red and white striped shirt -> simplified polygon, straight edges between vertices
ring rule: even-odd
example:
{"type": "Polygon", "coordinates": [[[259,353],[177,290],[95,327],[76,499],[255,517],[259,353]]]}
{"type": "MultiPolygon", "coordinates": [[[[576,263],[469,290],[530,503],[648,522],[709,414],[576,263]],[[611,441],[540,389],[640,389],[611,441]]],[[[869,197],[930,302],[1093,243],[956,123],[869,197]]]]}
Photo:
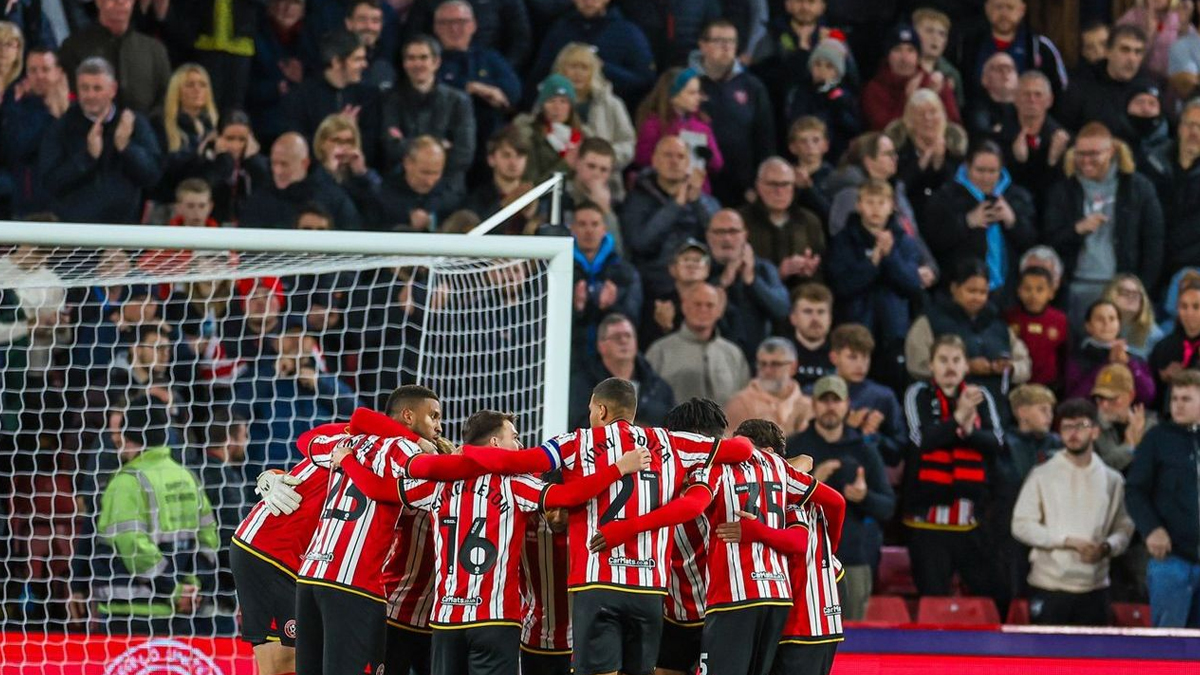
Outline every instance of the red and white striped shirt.
{"type": "MultiPolygon", "coordinates": [[[[816,480],[790,466],[780,455],[756,449],[749,460],[736,464],[717,465],[697,471],[697,479],[703,481],[713,492],[713,502],[708,511],[709,521],[714,530],[724,523],[740,521],[739,510],[752,514],[769,527],[779,529],[786,527],[786,507],[791,504],[803,504],[816,488],[816,480]]],[[[758,605],[791,605],[791,591],[786,556],[759,541],[747,544],[710,538],[707,560],[706,611],[710,613],[758,605]]]]}
{"type": "MultiPolygon", "coordinates": [[[[300,572],[301,581],[318,580],[326,584],[353,590],[382,599],[386,597],[382,577],[383,563],[392,543],[400,505],[384,504],[367,498],[343,471],[332,471],[330,475],[330,485],[318,527],[304,556],[300,572]]],[[[385,438],[371,434],[360,434],[350,438],[353,454],[360,463],[378,476],[399,480],[409,459],[423,452],[417,445],[401,437],[385,438]]]]}
{"type": "Polygon", "coordinates": [[[601,587],[623,590],[666,592],[672,528],[659,528],[639,533],[634,540],[600,553],[589,552],[587,545],[600,526],[612,521],[643,516],[677,496],[688,472],[707,464],[716,443],[715,439],[688,433],[673,433],[660,428],[642,428],[621,420],[604,427],[579,429],[547,441],[542,447],[550,455],[553,469],[562,468],[565,483],[591,475],[618,460],[624,453],[637,447],[650,449],[651,461],[649,469],[625,476],[582,506],[571,510],[569,517],[570,567],[567,586],[573,591],[601,587]]]}
{"type": "Polygon", "coordinates": [[[262,501],[256,504],[235,531],[234,540],[236,544],[294,576],[298,573],[305,552],[318,525],[328,487],[328,455],[336,443],[347,436],[345,423],[330,423],[316,428],[298,439],[297,446],[306,457],[287,473],[300,479],[300,483],[292,488],[301,496],[300,506],[291,514],[274,516],[262,501]]]}
{"type": "Polygon", "coordinates": [[[430,626],[451,627],[507,624],[520,625],[523,619],[520,592],[519,565],[527,524],[527,514],[538,512],[544,482],[530,476],[505,476],[490,474],[476,478],[445,483],[410,479],[404,482],[401,495],[407,506],[432,512],[434,519],[434,545],[437,562],[434,606],[430,626]]]}
{"type": "Polygon", "coordinates": [[[393,625],[423,630],[427,629],[433,606],[435,565],[432,516],[426,511],[408,508],[403,508],[397,521],[393,542],[384,563],[383,581],[388,597],[388,622],[393,625]]]}
{"type": "Polygon", "coordinates": [[[544,518],[532,518],[528,520],[522,557],[522,597],[524,608],[524,620],[522,626],[521,643],[524,648],[537,652],[566,653],[572,650],[570,614],[570,596],[567,592],[568,557],[567,534],[554,532],[544,518]]]}
{"type": "Polygon", "coordinates": [[[674,546],[671,555],[671,565],[667,596],[664,600],[664,618],[674,623],[685,625],[701,625],[704,619],[706,588],[706,562],[710,527],[706,514],[695,519],[675,526],[673,533],[674,546]]]}
{"type": "Polygon", "coordinates": [[[809,534],[805,555],[790,556],[791,579],[794,602],[781,636],[781,643],[810,644],[841,641],[843,637],[842,614],[837,582],[842,573],[841,562],[832,554],[827,523],[822,507],[814,504],[788,507],[789,527],[805,527],[809,534]]]}

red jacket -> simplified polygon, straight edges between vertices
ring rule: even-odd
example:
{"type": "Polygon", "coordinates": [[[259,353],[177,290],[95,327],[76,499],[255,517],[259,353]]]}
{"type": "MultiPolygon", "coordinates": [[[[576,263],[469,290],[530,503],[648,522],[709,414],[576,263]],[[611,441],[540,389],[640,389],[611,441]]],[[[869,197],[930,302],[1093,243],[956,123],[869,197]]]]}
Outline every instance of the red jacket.
{"type": "Polygon", "coordinates": [[[1068,324],[1066,315],[1059,309],[1048,306],[1040,315],[1032,315],[1018,304],[1006,311],[1004,315],[1005,321],[1013,331],[1027,346],[1031,356],[1032,364],[1030,382],[1056,388],[1065,367],[1068,333],[1068,324]]]}
{"type": "MultiPolygon", "coordinates": [[[[864,88],[862,98],[862,107],[867,125],[871,130],[882,131],[887,124],[902,117],[907,100],[906,89],[909,78],[896,75],[885,60],[881,65],[875,76],[864,88]]],[[[960,123],[961,121],[950,79],[945,79],[939,94],[951,122],[960,123]]],[[[932,88],[930,73],[923,73],[922,86],[932,88]]]]}

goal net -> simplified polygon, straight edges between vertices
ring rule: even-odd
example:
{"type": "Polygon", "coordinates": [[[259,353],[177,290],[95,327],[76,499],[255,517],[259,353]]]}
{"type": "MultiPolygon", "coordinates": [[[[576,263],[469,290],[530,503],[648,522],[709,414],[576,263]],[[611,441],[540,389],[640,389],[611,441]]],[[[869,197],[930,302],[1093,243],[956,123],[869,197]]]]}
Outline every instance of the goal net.
{"type": "Polygon", "coordinates": [[[255,501],[253,480],[263,468],[286,468],[299,460],[295,438],[317,424],[346,419],[358,405],[380,410],[393,388],[405,384],[427,385],[441,396],[444,436],[459,443],[462,422],[477,409],[490,408],[515,412],[524,441],[532,445],[565,427],[571,245],[569,239],[92,226],[0,222],[0,379],[0,673],[159,672],[144,666],[155,658],[185,664],[192,673],[243,672],[249,650],[235,643],[237,606],[228,565],[229,537],[255,501]],[[128,497],[128,480],[109,487],[115,476],[148,461],[174,462],[192,472],[212,507],[216,559],[206,551],[207,519],[202,510],[187,567],[175,570],[176,591],[168,596],[155,589],[160,556],[121,539],[139,515],[150,521],[148,542],[177,547],[182,525],[128,497]]]}

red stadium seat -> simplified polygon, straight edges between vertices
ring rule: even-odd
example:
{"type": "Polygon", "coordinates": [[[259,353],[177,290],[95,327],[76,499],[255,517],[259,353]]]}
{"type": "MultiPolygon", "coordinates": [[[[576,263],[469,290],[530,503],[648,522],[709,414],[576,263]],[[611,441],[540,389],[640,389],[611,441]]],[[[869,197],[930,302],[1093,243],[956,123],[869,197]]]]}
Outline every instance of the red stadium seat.
{"type": "Polygon", "coordinates": [[[1120,627],[1151,627],[1151,619],[1150,606],[1145,604],[1127,603],[1112,603],[1112,610],[1114,625],[1120,627]]]}
{"type": "Polygon", "coordinates": [[[1013,599],[1010,603],[1005,623],[1013,625],[1030,625],[1029,601],[1026,599],[1013,599]]]}
{"type": "Polygon", "coordinates": [[[869,598],[864,621],[871,624],[894,625],[912,623],[911,615],[904,598],[897,596],[875,595],[869,598]]]}
{"type": "Polygon", "coordinates": [[[878,572],[879,579],[874,590],[881,595],[916,595],[916,588],[912,578],[911,565],[907,548],[902,546],[883,546],[881,553],[881,559],[878,572]]]}
{"type": "Polygon", "coordinates": [[[964,626],[969,625],[1000,625],[999,613],[992,599],[984,597],[922,597],[919,601],[917,622],[924,624],[935,624],[964,626]]]}

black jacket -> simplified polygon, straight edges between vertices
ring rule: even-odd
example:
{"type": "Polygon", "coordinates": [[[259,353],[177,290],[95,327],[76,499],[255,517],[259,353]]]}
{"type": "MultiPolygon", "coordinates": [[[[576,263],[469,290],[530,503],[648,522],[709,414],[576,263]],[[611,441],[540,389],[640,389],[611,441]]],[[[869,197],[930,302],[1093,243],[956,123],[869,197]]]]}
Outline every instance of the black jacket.
{"type": "MultiPolygon", "coordinates": [[[[357,122],[363,139],[375,138],[378,134],[379,116],[378,110],[379,100],[378,90],[361,83],[349,85],[343,88],[336,88],[327,81],[322,73],[307,78],[289,91],[280,104],[286,130],[298,132],[311,142],[318,127],[326,117],[340,112],[348,106],[360,107],[357,122]]],[[[363,152],[368,164],[375,165],[377,146],[368,142],[363,142],[363,152]]]]}
{"type": "Polygon", "coordinates": [[[1171,538],[1171,553],[1194,563],[1200,562],[1200,480],[1196,466],[1200,460],[1200,430],[1195,426],[1185,427],[1172,423],[1163,423],[1149,429],[1137,448],[1126,480],[1125,493],[1127,509],[1141,535],[1145,537],[1159,527],[1164,527],[1171,538]]]}
{"type": "Polygon", "coordinates": [[[1120,82],[1111,78],[1107,71],[1107,60],[1102,60],[1092,68],[1089,75],[1088,71],[1071,81],[1071,85],[1060,98],[1056,98],[1055,116],[1069,129],[1077,132],[1086,122],[1099,121],[1116,136],[1130,143],[1136,143],[1137,135],[1128,119],[1127,106],[1131,93],[1153,84],[1140,74],[1127,82],[1120,82]]]}
{"type": "Polygon", "coordinates": [[[315,167],[305,179],[280,190],[271,179],[256,188],[253,194],[240,209],[240,225],[246,227],[275,228],[292,229],[300,209],[312,201],[324,208],[333,216],[335,228],[351,230],[361,228],[361,217],[347,194],[321,167],[315,167]]]}
{"type": "Polygon", "coordinates": [[[647,38],[657,67],[660,72],[675,66],[686,66],[690,53],[698,43],[705,24],[722,16],[722,8],[716,0],[619,0],[616,4],[627,19],[639,27],[647,38]]]}
{"type": "Polygon", "coordinates": [[[770,97],[764,84],[756,77],[735,64],[733,74],[725,80],[716,81],[703,74],[700,80],[704,96],[701,109],[711,118],[711,126],[725,162],[719,177],[713,184],[714,195],[724,204],[732,206],[743,201],[745,191],[754,186],[757,168],[760,163],[775,153],[776,131],[770,97]]]}
{"type": "MultiPolygon", "coordinates": [[[[430,192],[421,194],[412,189],[401,172],[397,171],[387,178],[372,191],[367,220],[368,229],[386,231],[410,229],[410,215],[414,210],[421,209],[430,213],[438,221],[442,220],[456,209],[460,200],[458,194],[450,190],[445,178],[438,182],[430,192]]],[[[436,222],[431,231],[437,228],[436,222]]]]}
{"type": "Polygon", "coordinates": [[[1049,164],[1049,153],[1053,136],[1063,126],[1051,116],[1047,117],[1037,137],[1036,147],[1029,150],[1027,159],[1023,162],[1018,161],[1013,154],[1012,149],[1013,143],[1022,130],[1017,120],[1012,120],[1002,129],[998,142],[1004,153],[1004,166],[1009,172],[1014,182],[1027,190],[1033,198],[1036,212],[1040,213],[1044,211],[1045,198],[1050,189],[1062,176],[1062,157],[1054,167],[1049,164]]]}
{"type": "Polygon", "coordinates": [[[710,196],[702,194],[697,201],[681,206],[674,199],[663,192],[658,185],[653,170],[647,170],[639,178],[627,198],[620,215],[623,239],[631,260],[642,276],[647,297],[662,297],[669,293],[675,284],[668,273],[668,267],[680,245],[690,237],[703,241],[708,220],[719,208],[719,204],[710,196]]]}
{"type": "Polygon", "coordinates": [[[1154,183],[1162,210],[1164,225],[1164,262],[1160,279],[1163,284],[1183,267],[1194,265],[1200,258],[1200,161],[1195,162],[1186,170],[1178,163],[1178,146],[1175,141],[1147,155],[1144,164],[1144,174],[1154,183]]]}
{"type": "Polygon", "coordinates": [[[384,95],[380,117],[379,133],[381,174],[401,164],[410,142],[421,135],[430,135],[440,140],[449,141],[450,145],[446,152],[445,176],[457,191],[464,192],[463,175],[473,161],[476,142],[476,123],[470,98],[463,92],[442,84],[436,84],[428,94],[423,94],[412,88],[406,77],[401,77],[393,89],[384,95]],[[396,138],[391,129],[399,130],[401,136],[396,138]]]}
{"type": "MultiPolygon", "coordinates": [[[[661,426],[668,411],[675,406],[675,398],[672,389],[653,369],[640,352],[636,357],[634,373],[638,395],[636,423],[645,426],[661,426]]],[[[590,426],[588,419],[588,405],[593,388],[602,381],[613,376],[599,358],[589,359],[573,368],[570,386],[570,410],[569,425],[572,429],[590,426]]]]}
{"type": "Polygon", "coordinates": [[[842,466],[829,477],[827,484],[839,492],[855,481],[859,467],[863,468],[868,488],[867,496],[859,504],[847,500],[847,509],[840,543],[836,554],[844,565],[874,565],[879,556],[879,544],[882,526],[891,518],[897,503],[878,451],[864,440],[857,430],[846,427],[842,438],[834,443],[828,443],[811,424],[805,432],[788,437],[785,454],[789,459],[803,453],[813,457],[814,465],[830,460],[839,460],[842,466]]]}

